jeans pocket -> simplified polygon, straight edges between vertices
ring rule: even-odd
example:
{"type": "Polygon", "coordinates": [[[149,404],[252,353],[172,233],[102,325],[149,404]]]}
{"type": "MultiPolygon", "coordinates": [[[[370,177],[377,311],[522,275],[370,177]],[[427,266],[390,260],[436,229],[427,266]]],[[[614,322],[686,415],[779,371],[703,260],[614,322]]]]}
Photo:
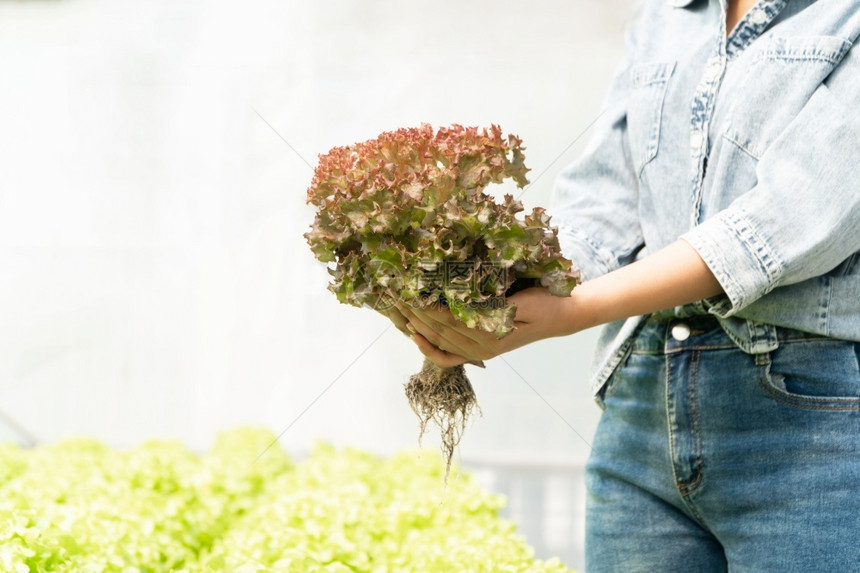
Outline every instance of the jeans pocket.
{"type": "Polygon", "coordinates": [[[860,343],[830,339],[808,339],[781,342],[779,348],[769,354],[761,368],[759,378],[760,385],[770,397],[787,406],[816,410],[830,410],[853,411],[860,410],[860,343]]]}

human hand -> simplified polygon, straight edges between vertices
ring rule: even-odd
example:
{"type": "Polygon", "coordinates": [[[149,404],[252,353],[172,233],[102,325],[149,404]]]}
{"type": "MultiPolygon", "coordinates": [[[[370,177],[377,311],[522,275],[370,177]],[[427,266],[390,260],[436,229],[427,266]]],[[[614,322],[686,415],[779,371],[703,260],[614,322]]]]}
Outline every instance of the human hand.
{"type": "Polygon", "coordinates": [[[507,303],[516,307],[513,332],[500,339],[491,333],[468,327],[454,317],[448,308],[432,308],[416,309],[402,303],[395,303],[399,314],[407,320],[406,328],[412,333],[412,337],[421,352],[440,367],[449,367],[471,362],[486,360],[541,339],[568,334],[562,316],[566,310],[568,298],[552,296],[546,288],[535,287],[520,291],[507,298],[507,303]]]}
{"type": "Polygon", "coordinates": [[[408,321],[398,309],[394,306],[386,306],[382,307],[374,307],[375,310],[390,320],[396,328],[408,337],[412,338],[412,333],[407,329],[408,321]]]}
{"type": "Polygon", "coordinates": [[[411,337],[422,353],[439,366],[448,367],[479,360],[485,360],[543,338],[566,335],[613,321],[690,303],[722,293],[723,288],[703,259],[685,240],[680,239],[647,257],[577,286],[569,297],[557,297],[540,287],[527,288],[506,298],[508,303],[516,306],[513,332],[500,340],[490,333],[470,328],[453,317],[448,309],[415,309],[399,302],[395,303],[397,314],[387,314],[401,330],[412,333],[411,337]]]}

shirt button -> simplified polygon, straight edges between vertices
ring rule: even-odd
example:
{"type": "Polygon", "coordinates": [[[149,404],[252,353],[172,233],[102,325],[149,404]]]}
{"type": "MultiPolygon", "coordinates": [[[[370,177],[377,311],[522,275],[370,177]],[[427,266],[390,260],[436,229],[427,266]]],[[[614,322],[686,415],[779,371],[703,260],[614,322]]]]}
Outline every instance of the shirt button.
{"type": "Polygon", "coordinates": [[[680,323],[672,327],[671,332],[672,337],[677,341],[681,342],[689,338],[691,334],[691,330],[686,324],[680,323]]]}
{"type": "Polygon", "coordinates": [[[760,25],[765,24],[768,20],[768,15],[763,9],[759,9],[755,11],[750,15],[750,20],[753,24],[760,25]]]}
{"type": "Polygon", "coordinates": [[[704,142],[704,134],[700,131],[694,131],[691,135],[691,149],[694,154],[698,153],[701,149],[704,142]]]}
{"type": "Polygon", "coordinates": [[[705,68],[704,75],[705,80],[709,82],[713,82],[719,77],[722,72],[722,64],[720,58],[711,58],[705,68]]]}

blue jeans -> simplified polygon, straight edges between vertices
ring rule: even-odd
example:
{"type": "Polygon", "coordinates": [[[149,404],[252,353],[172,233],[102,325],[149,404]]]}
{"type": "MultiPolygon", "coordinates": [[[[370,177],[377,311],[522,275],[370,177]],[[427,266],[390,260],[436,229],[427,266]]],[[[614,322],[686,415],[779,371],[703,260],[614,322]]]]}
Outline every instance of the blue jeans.
{"type": "Polygon", "coordinates": [[[750,355],[739,351],[711,316],[696,316],[682,319],[652,319],[643,327],[626,362],[618,368],[603,393],[605,407],[587,467],[586,573],[613,572],[839,572],[860,570],[860,344],[780,329],[780,348],[768,354],[750,355]]]}

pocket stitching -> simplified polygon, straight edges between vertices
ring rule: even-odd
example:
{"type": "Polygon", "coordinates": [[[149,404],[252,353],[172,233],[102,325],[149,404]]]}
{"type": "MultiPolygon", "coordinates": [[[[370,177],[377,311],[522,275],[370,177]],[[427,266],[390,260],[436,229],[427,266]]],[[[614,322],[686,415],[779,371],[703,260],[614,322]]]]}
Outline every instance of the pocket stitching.
{"type": "Polygon", "coordinates": [[[760,161],[763,152],[754,151],[749,144],[741,143],[739,135],[728,128],[723,132],[722,137],[756,161],[760,161]]]}
{"type": "MultiPolygon", "coordinates": [[[[773,36],[755,53],[750,55],[751,60],[738,84],[742,88],[755,79],[756,71],[760,63],[768,61],[791,65],[792,63],[817,62],[825,64],[831,68],[831,72],[842,61],[853,46],[852,42],[844,38],[824,35],[825,36],[773,36]]],[[[721,136],[758,161],[764,154],[762,146],[742,135],[742,131],[735,129],[730,122],[722,131],[721,136]]],[[[736,115],[733,107],[731,117],[736,115]]]]}
{"type": "Polygon", "coordinates": [[[855,411],[860,410],[860,398],[855,397],[823,396],[806,396],[779,389],[772,384],[771,362],[769,357],[763,367],[759,367],[758,381],[760,386],[765,393],[779,403],[799,409],[835,411],[855,411]]]}
{"type": "Polygon", "coordinates": [[[641,176],[644,169],[656,156],[659,148],[659,140],[662,129],[663,110],[669,81],[675,70],[676,62],[654,62],[638,64],[631,69],[630,81],[632,86],[631,95],[639,88],[648,88],[657,89],[659,93],[655,95],[649,103],[654,109],[648,109],[649,117],[647,129],[647,140],[645,144],[645,152],[637,168],[637,176],[641,176]]]}
{"type": "Polygon", "coordinates": [[[805,61],[824,62],[834,66],[839,64],[853,45],[849,40],[836,36],[776,36],[771,38],[769,44],[758,53],[752,63],[755,64],[764,60],[775,60],[787,62],[801,62],[805,61]],[[834,48],[828,45],[839,43],[839,48],[834,48]],[[811,48],[814,41],[815,47],[811,48]],[[791,44],[797,44],[794,48],[791,44]]]}

